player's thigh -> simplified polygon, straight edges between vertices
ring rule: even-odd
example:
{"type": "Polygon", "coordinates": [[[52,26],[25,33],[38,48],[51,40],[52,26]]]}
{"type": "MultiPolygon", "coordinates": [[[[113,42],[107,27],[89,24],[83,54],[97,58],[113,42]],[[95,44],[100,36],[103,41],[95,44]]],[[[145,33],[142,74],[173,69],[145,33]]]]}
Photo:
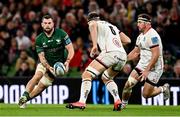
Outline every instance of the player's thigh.
{"type": "Polygon", "coordinates": [[[104,65],[103,65],[99,62],[97,60],[93,60],[89,65],[91,67],[95,69],[100,72],[104,71],[106,69],[104,65]]]}
{"type": "Polygon", "coordinates": [[[151,94],[154,90],[154,88],[158,82],[163,72],[163,70],[157,70],[149,72],[148,76],[144,85],[143,94],[151,94]]]}
{"type": "Polygon", "coordinates": [[[155,71],[150,71],[147,78],[146,82],[148,82],[153,85],[156,85],[161,77],[161,76],[163,72],[163,70],[153,70],[155,71]]]}
{"type": "Polygon", "coordinates": [[[45,74],[47,70],[46,69],[42,64],[43,63],[38,63],[38,64],[36,68],[35,75],[37,71],[38,72],[42,72],[40,73],[45,74]]]}
{"type": "Polygon", "coordinates": [[[93,78],[99,75],[106,69],[102,64],[95,60],[93,60],[88,66],[84,72],[83,71],[82,78],[93,78]]]}
{"type": "Polygon", "coordinates": [[[130,77],[134,78],[134,79],[138,80],[139,76],[139,75],[135,69],[130,73],[130,77]]]}
{"type": "Polygon", "coordinates": [[[41,71],[37,71],[36,73],[35,71],[34,77],[33,75],[32,80],[38,81],[43,77],[43,73],[41,71]]]}
{"type": "Polygon", "coordinates": [[[143,95],[147,95],[152,94],[152,93],[154,90],[154,86],[146,82],[145,82],[143,90],[143,95]]]}
{"type": "Polygon", "coordinates": [[[43,76],[46,72],[46,68],[40,63],[39,63],[36,68],[35,74],[34,75],[32,79],[39,81],[43,76]]]}
{"type": "Polygon", "coordinates": [[[111,67],[107,69],[107,72],[110,77],[114,78],[119,72],[119,71],[112,70],[114,69],[111,67]]]}
{"type": "Polygon", "coordinates": [[[115,76],[120,72],[118,71],[114,71],[111,66],[109,69],[108,67],[107,71],[106,69],[102,75],[102,77],[101,77],[104,83],[106,84],[106,82],[110,81],[108,80],[113,80],[115,76]]]}

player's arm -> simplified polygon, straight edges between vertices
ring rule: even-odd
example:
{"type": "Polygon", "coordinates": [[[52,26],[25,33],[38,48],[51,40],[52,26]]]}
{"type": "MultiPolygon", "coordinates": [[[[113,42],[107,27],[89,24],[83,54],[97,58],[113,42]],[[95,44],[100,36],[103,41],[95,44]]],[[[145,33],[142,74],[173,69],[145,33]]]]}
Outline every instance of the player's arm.
{"type": "Polygon", "coordinates": [[[50,66],[45,57],[45,53],[43,52],[42,52],[38,53],[38,55],[39,59],[42,64],[46,69],[50,69],[51,66],[50,66]]]}
{"type": "Polygon", "coordinates": [[[66,62],[69,62],[69,64],[72,59],[74,55],[74,49],[72,43],[69,43],[69,44],[64,47],[66,48],[68,52],[68,56],[67,57],[66,62]]]}
{"type": "Polygon", "coordinates": [[[69,70],[69,64],[72,59],[74,55],[74,48],[72,43],[68,35],[66,33],[65,39],[64,37],[65,41],[65,48],[67,49],[68,53],[67,59],[66,60],[64,64],[66,69],[65,72],[68,72],[69,70]]]}
{"type": "Polygon", "coordinates": [[[129,53],[127,59],[128,57],[128,61],[135,59],[139,56],[140,52],[140,50],[138,46],[135,46],[133,50],[129,53]]]}
{"type": "Polygon", "coordinates": [[[51,70],[52,68],[47,61],[45,57],[45,55],[42,45],[41,38],[37,37],[36,40],[35,45],[36,43],[36,51],[38,55],[39,59],[42,64],[46,69],[51,70]]]}
{"type": "Polygon", "coordinates": [[[40,52],[39,54],[38,52],[38,56],[40,61],[44,67],[48,70],[54,75],[55,75],[54,72],[54,68],[50,66],[45,57],[45,53],[44,52],[40,52]]]}
{"type": "Polygon", "coordinates": [[[90,21],[89,24],[89,29],[92,41],[93,45],[92,49],[91,50],[90,55],[92,58],[98,53],[97,42],[97,22],[95,21],[90,21]]]}
{"type": "Polygon", "coordinates": [[[93,46],[97,46],[97,22],[95,21],[90,21],[89,25],[89,29],[92,41],[93,45],[93,46]]]}
{"type": "Polygon", "coordinates": [[[123,45],[127,45],[127,44],[131,43],[131,39],[125,34],[126,33],[120,32],[120,38],[123,45]]]}
{"type": "Polygon", "coordinates": [[[153,68],[156,63],[158,59],[160,54],[159,50],[159,46],[156,46],[151,48],[152,56],[150,61],[146,69],[148,71],[149,71],[153,68]]]}

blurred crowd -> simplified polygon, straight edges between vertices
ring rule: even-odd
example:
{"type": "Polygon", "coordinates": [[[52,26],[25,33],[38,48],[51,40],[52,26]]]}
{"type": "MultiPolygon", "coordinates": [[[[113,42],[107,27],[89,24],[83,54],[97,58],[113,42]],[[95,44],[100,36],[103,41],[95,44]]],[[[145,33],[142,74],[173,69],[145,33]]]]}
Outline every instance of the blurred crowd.
{"type": "MultiPolygon", "coordinates": [[[[101,17],[101,19],[106,20],[114,24],[122,31],[128,35],[131,39],[133,43],[126,47],[126,51],[128,52],[133,49],[137,37],[139,32],[136,25],[136,21],[138,14],[142,13],[146,13],[152,16],[152,25],[158,32],[161,36],[164,48],[164,58],[165,62],[163,78],[180,78],[180,5],[178,0],[1,0],[0,3],[0,76],[6,76],[10,77],[19,76],[32,76],[35,70],[35,67],[38,61],[38,57],[35,50],[35,39],[37,35],[41,33],[41,19],[43,15],[47,14],[51,14],[55,22],[55,26],[63,29],[67,32],[71,39],[73,43],[75,50],[75,55],[73,59],[70,64],[70,72],[65,76],[70,77],[80,77],[80,74],[91,61],[89,57],[89,52],[92,46],[91,40],[89,34],[88,27],[86,19],[88,12],[95,11],[99,13],[101,17]]],[[[127,77],[137,62],[137,60],[135,60],[126,64],[119,76],[123,77],[127,77]]]]}

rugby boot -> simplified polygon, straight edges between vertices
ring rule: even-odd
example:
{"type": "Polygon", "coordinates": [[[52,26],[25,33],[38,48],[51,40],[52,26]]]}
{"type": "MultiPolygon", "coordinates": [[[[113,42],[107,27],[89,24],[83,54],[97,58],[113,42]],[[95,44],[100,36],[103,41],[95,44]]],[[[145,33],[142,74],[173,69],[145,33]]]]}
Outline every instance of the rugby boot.
{"type": "Polygon", "coordinates": [[[19,107],[19,108],[24,109],[28,106],[26,105],[28,104],[24,103],[20,106],[19,107]]]}
{"type": "Polygon", "coordinates": [[[26,101],[27,103],[27,97],[25,96],[21,96],[23,97],[20,97],[18,104],[20,108],[26,107],[25,106],[26,101]]]}
{"type": "Polygon", "coordinates": [[[120,99],[118,100],[114,103],[114,107],[113,111],[121,111],[121,109],[122,103],[120,99]]]}
{"type": "Polygon", "coordinates": [[[86,104],[85,103],[77,102],[73,102],[75,103],[70,103],[66,105],[66,108],[73,109],[78,108],[84,110],[86,108],[86,104]]]}
{"type": "Polygon", "coordinates": [[[121,110],[126,108],[127,104],[126,103],[122,103],[121,108],[121,110]]]}
{"type": "Polygon", "coordinates": [[[170,87],[168,83],[165,83],[163,86],[164,90],[163,94],[164,98],[165,101],[169,99],[170,97],[170,87]]]}

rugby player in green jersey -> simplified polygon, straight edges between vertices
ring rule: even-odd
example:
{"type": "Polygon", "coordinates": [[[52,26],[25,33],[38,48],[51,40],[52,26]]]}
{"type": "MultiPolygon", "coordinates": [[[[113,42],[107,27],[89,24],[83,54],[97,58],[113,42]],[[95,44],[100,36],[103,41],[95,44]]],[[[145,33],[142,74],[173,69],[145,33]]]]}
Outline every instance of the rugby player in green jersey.
{"type": "Polygon", "coordinates": [[[31,80],[30,80],[26,86],[25,92],[23,94],[20,98],[19,101],[18,106],[19,104],[20,108],[25,108],[26,106],[26,102],[30,100],[38,95],[45,89],[49,86],[51,86],[53,81],[54,81],[55,75],[52,74],[54,74],[54,70],[52,66],[57,62],[61,62],[64,63],[66,69],[65,72],[68,72],[69,66],[69,64],[74,55],[74,49],[70,39],[66,32],[61,29],[55,29],[54,27],[54,23],[52,17],[49,15],[45,15],[42,19],[41,25],[43,29],[43,32],[37,36],[36,41],[36,51],[39,57],[40,62],[37,66],[35,73],[31,80]],[[35,88],[36,84],[38,86],[35,88]]]}

